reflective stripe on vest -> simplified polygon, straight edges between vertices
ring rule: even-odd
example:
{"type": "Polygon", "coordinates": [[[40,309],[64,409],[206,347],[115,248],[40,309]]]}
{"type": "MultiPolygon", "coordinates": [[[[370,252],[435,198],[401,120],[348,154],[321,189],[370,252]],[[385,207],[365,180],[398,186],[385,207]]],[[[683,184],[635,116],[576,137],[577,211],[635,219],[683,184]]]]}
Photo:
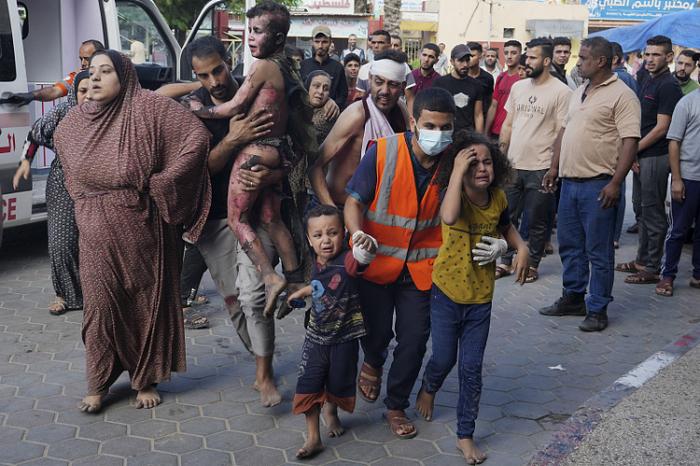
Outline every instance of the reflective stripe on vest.
{"type": "Polygon", "coordinates": [[[406,264],[417,288],[427,290],[431,285],[432,262],[437,255],[441,242],[441,227],[439,215],[439,188],[431,182],[419,206],[413,165],[404,133],[377,140],[377,173],[378,181],[374,199],[365,214],[364,230],[375,237],[379,243],[377,257],[364,274],[365,279],[382,284],[391,283],[397,279],[406,264]]]}

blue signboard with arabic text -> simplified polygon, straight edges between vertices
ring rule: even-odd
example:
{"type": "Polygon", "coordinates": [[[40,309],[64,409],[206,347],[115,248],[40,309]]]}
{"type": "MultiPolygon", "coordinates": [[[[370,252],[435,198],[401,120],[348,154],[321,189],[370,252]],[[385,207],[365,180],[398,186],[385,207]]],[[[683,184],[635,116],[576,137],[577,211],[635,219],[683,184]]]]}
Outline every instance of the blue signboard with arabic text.
{"type": "Polygon", "coordinates": [[[656,18],[669,13],[691,10],[695,7],[696,0],[587,0],[586,2],[589,12],[589,19],[618,20],[647,20],[656,18]]]}

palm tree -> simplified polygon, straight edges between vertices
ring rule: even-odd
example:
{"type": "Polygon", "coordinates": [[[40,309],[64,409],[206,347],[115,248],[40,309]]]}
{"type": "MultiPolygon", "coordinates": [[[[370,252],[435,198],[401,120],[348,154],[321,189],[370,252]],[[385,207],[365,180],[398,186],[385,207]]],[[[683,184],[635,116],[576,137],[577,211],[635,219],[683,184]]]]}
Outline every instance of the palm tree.
{"type": "Polygon", "coordinates": [[[367,13],[371,13],[369,10],[369,4],[368,0],[354,0],[354,10],[356,14],[367,13]]]}
{"type": "Polygon", "coordinates": [[[401,0],[384,0],[384,29],[393,35],[400,35],[400,25],[401,15],[400,11],[401,7],[401,0]]]}

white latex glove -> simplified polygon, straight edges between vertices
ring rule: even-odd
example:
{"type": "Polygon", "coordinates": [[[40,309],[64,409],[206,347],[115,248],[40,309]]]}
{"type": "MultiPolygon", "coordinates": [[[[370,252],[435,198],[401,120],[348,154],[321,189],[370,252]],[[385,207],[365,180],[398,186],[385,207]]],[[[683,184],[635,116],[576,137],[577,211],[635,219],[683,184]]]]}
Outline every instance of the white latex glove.
{"type": "Polygon", "coordinates": [[[352,252],[353,256],[360,264],[367,265],[371,263],[376,257],[376,253],[371,252],[354,244],[352,252]]]}
{"type": "Polygon", "coordinates": [[[354,257],[360,264],[367,265],[371,263],[374,259],[376,257],[376,250],[378,246],[376,239],[360,230],[358,230],[352,235],[353,248],[352,252],[354,257]],[[365,239],[369,241],[373,244],[373,249],[375,252],[371,252],[367,249],[359,245],[358,243],[365,243],[360,239],[365,239]]]}
{"type": "Polygon", "coordinates": [[[481,239],[481,242],[478,242],[472,250],[472,254],[473,260],[477,262],[478,265],[482,266],[494,261],[505,253],[508,248],[507,242],[501,238],[496,238],[484,235],[481,239]]]}

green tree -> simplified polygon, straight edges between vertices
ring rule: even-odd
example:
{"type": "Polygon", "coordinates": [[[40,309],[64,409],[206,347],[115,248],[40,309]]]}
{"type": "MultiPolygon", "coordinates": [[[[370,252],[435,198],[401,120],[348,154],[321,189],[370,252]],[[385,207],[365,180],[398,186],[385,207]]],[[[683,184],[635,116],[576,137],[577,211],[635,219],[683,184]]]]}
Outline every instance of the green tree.
{"type": "MultiPolygon", "coordinates": [[[[173,28],[177,38],[180,43],[184,42],[187,32],[191,27],[202,9],[208,2],[208,0],[155,0],[156,4],[171,28],[173,28]]],[[[221,2],[227,4],[230,11],[237,13],[243,13],[245,9],[245,0],[226,0],[221,2]]],[[[280,3],[290,6],[296,6],[301,0],[276,0],[280,3]]]]}

